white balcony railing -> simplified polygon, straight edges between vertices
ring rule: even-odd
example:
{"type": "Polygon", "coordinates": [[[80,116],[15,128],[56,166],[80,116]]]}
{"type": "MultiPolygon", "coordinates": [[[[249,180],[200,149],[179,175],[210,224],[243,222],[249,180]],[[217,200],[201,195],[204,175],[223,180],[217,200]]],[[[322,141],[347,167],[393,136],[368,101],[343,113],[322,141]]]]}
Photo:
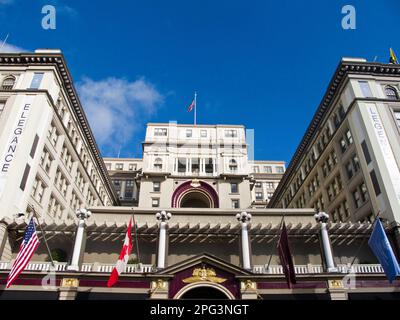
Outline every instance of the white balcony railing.
{"type": "MultiPolygon", "coordinates": [[[[366,274],[383,273],[384,271],[380,264],[354,264],[350,269],[350,264],[346,265],[338,265],[337,267],[339,273],[347,273],[366,274]]],[[[259,274],[272,274],[270,275],[278,274],[276,275],[283,274],[283,270],[282,266],[278,265],[270,265],[267,269],[267,265],[257,265],[253,267],[253,272],[259,274]]],[[[313,265],[309,264],[307,265],[296,265],[295,270],[296,274],[319,274],[324,273],[324,268],[320,265],[313,265]]]]}
{"type": "MultiPolygon", "coordinates": [[[[83,263],[80,271],[86,273],[94,272],[107,273],[111,273],[112,269],[114,268],[115,264],[110,264],[88,263],[83,263]]],[[[153,265],[138,263],[140,264],[133,264],[127,265],[125,273],[150,273],[156,271],[153,265]]],[[[51,268],[51,262],[30,262],[27,266],[25,270],[28,271],[38,271],[40,272],[45,271],[49,271],[51,268]]],[[[61,271],[59,272],[68,271],[66,262],[61,263],[59,262],[55,262],[56,271],[61,271]]],[[[11,270],[11,262],[0,262],[0,270],[11,270]]]]}
{"type": "MultiPolygon", "coordinates": [[[[339,273],[374,274],[379,273],[384,273],[383,267],[379,264],[354,264],[353,266],[341,264],[337,266],[339,273]]],[[[116,264],[88,263],[83,263],[80,272],[87,273],[111,273],[112,270],[116,264]]],[[[267,265],[256,265],[252,268],[254,273],[258,274],[283,275],[283,268],[279,265],[270,265],[267,269],[267,265]]],[[[125,273],[129,274],[140,273],[150,273],[155,272],[155,267],[150,264],[144,264],[141,263],[137,264],[128,264],[125,273]]],[[[321,274],[325,272],[321,265],[315,265],[309,264],[307,265],[296,265],[295,270],[296,274],[321,274]]],[[[49,271],[51,268],[51,262],[30,262],[25,269],[27,271],[38,271],[36,272],[49,271]]],[[[55,265],[56,271],[63,272],[67,271],[67,262],[56,262],[55,265]]],[[[11,270],[11,262],[0,262],[0,270],[11,270]]]]}

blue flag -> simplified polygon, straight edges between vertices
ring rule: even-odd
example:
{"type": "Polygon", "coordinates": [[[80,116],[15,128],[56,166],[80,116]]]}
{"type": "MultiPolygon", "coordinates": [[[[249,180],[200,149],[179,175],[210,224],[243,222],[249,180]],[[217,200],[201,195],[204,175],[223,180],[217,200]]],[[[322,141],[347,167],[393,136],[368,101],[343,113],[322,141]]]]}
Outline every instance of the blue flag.
{"type": "Polygon", "coordinates": [[[400,267],[395,256],[384,229],[378,217],[368,243],[373,252],[382,266],[387,277],[391,283],[396,279],[396,276],[400,275],[400,267]]]}

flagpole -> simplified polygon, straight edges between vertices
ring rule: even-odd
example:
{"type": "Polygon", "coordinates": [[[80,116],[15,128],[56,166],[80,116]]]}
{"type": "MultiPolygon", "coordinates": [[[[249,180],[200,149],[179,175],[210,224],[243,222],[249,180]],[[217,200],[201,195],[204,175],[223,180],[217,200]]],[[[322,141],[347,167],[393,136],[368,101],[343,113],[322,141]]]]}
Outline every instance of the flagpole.
{"type": "Polygon", "coordinates": [[[197,92],[195,92],[194,97],[194,126],[196,126],[196,121],[197,113],[196,108],[197,110],[197,92]]]}
{"type": "MultiPolygon", "coordinates": [[[[357,250],[356,254],[355,254],[353,259],[349,267],[349,272],[350,272],[353,265],[354,264],[357,257],[360,251],[368,238],[366,237],[365,236],[361,243],[358,249],[357,250]]],[[[372,225],[372,231],[378,219],[380,219],[379,217],[381,213],[381,211],[378,211],[377,216],[376,214],[375,219],[372,225]]]]}
{"type": "MultiPolygon", "coordinates": [[[[271,252],[267,266],[266,270],[268,271],[272,258],[272,256],[274,253],[274,251],[271,251],[271,252]]],[[[282,227],[282,225],[284,221],[285,215],[283,215],[280,223],[278,233],[279,233],[282,227]]],[[[278,240],[276,244],[276,247],[278,247],[278,243],[279,243],[280,236],[279,235],[278,240]]]]}
{"type": "Polygon", "coordinates": [[[33,206],[32,205],[33,215],[36,219],[39,227],[41,231],[45,244],[50,258],[52,266],[55,267],[55,264],[49,247],[46,239],[44,231],[39,221],[39,217],[38,219],[37,214],[33,206]]]}

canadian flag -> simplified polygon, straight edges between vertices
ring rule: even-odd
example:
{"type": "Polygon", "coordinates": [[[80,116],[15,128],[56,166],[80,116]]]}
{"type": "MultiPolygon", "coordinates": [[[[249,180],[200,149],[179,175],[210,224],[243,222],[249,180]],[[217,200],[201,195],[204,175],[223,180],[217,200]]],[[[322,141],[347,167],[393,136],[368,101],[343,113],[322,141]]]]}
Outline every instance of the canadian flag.
{"type": "Polygon", "coordinates": [[[119,275],[123,272],[124,272],[132,249],[132,239],[131,235],[132,223],[132,216],[131,218],[128,227],[123,245],[117,262],[116,265],[112,271],[106,286],[110,287],[114,285],[118,280],[119,275]]]}

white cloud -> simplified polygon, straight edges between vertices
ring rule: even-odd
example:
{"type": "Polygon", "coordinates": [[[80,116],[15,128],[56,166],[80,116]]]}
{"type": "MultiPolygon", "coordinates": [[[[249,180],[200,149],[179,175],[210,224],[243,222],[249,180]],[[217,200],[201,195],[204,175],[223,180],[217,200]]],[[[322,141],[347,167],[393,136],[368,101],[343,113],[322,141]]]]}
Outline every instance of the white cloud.
{"type": "MultiPolygon", "coordinates": [[[[0,40],[0,53],[14,53],[25,52],[29,52],[29,50],[24,49],[20,47],[10,44],[5,43],[3,46],[3,41],[5,40],[0,40]]],[[[1,1],[3,0],[0,0],[1,1]]]]}
{"type": "Polygon", "coordinates": [[[141,129],[150,116],[155,113],[163,102],[164,98],[151,83],[143,78],[130,82],[124,79],[112,78],[95,81],[89,78],[84,78],[78,85],[78,89],[82,103],[97,141],[102,148],[103,152],[116,154],[119,148],[129,141],[137,131],[141,129]]]}

